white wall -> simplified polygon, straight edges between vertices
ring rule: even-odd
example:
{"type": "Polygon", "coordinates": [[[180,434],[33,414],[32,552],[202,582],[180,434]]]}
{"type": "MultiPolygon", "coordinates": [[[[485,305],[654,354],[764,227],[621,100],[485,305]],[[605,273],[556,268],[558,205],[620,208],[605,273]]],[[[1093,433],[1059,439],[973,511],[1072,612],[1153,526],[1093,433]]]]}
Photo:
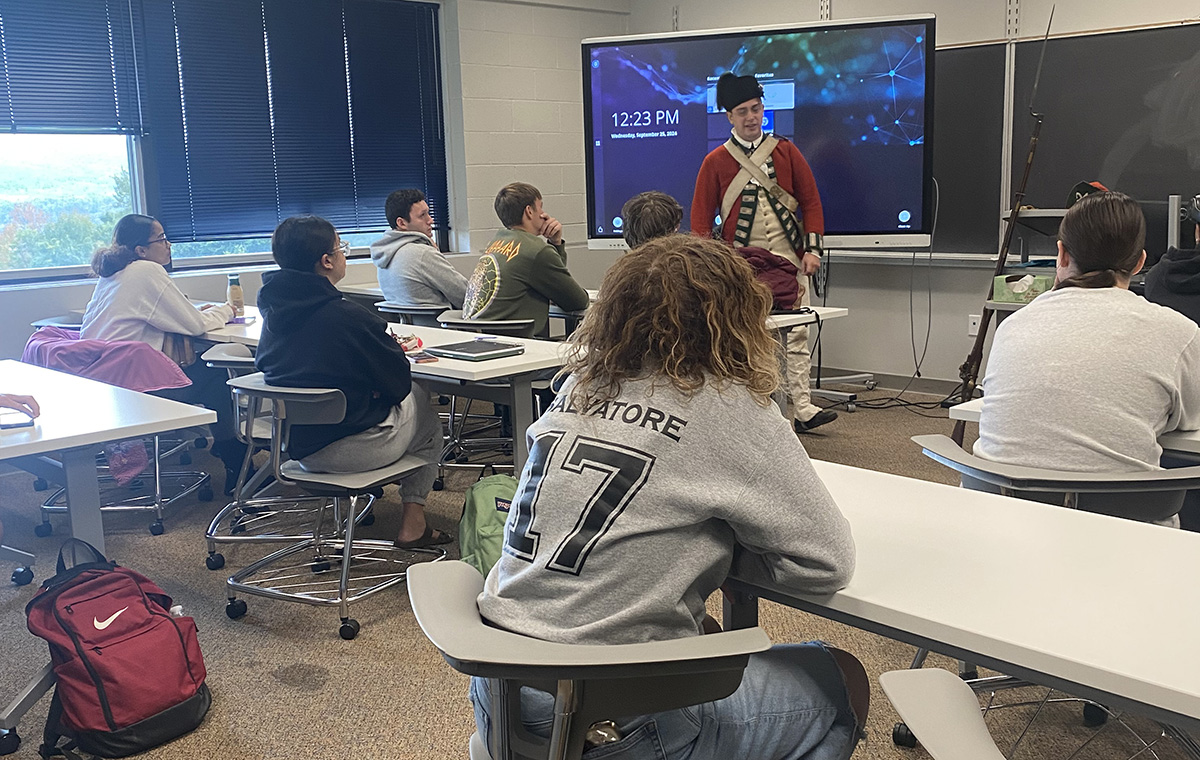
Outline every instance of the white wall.
{"type": "Polygon", "coordinates": [[[500,226],[492,206],[497,189],[512,181],[526,181],[540,188],[546,211],[564,224],[564,236],[573,250],[586,239],[584,193],[582,86],[580,42],[583,38],[624,34],[628,32],[629,0],[595,0],[575,3],[507,2],[500,0],[460,0],[446,6],[447,15],[457,14],[459,67],[449,67],[446,94],[461,91],[463,162],[455,171],[456,198],[465,198],[465,220],[461,203],[455,215],[457,228],[469,230],[466,241],[456,237],[457,249],[480,252],[500,226]]]}

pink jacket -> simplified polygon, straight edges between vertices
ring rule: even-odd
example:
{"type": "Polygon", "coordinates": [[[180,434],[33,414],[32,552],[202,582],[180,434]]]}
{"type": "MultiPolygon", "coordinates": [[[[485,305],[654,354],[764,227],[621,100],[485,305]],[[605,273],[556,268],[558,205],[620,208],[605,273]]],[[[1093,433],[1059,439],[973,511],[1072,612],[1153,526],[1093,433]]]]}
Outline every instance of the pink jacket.
{"type": "Polygon", "coordinates": [[[30,337],[22,356],[22,361],[136,391],[145,392],[190,386],[191,382],[178,365],[160,351],[141,341],[108,341],[79,339],[79,332],[56,327],[41,327],[30,337]]]}

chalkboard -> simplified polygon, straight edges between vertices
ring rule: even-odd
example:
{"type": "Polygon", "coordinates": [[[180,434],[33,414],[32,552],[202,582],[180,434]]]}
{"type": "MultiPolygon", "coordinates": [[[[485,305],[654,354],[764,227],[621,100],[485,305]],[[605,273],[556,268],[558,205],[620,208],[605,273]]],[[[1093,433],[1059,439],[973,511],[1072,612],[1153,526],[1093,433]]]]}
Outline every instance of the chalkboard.
{"type": "MultiPolygon", "coordinates": [[[[1165,200],[1172,192],[1188,197],[1200,191],[1200,25],[1189,25],[1049,40],[1034,108],[1046,115],[1024,203],[1045,208],[1063,208],[1071,187],[1081,181],[1098,180],[1111,189],[1120,190],[1143,202],[1149,224],[1147,250],[1153,253],[1166,240],[1165,200]]],[[[1020,179],[1033,123],[1028,106],[1042,42],[1018,43],[1016,53],[1012,168],[1014,188],[1020,179]]]]}
{"type": "Polygon", "coordinates": [[[1000,203],[999,191],[1003,169],[1002,152],[1004,110],[1005,45],[1001,43],[936,51],[933,174],[939,186],[939,209],[933,243],[934,251],[961,253],[997,253],[1000,203]]]}

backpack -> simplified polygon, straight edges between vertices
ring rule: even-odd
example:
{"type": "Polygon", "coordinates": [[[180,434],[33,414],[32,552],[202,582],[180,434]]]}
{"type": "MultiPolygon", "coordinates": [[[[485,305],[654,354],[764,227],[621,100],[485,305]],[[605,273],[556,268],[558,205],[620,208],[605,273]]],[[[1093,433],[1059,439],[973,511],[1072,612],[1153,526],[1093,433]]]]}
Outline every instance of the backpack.
{"type": "Polygon", "coordinates": [[[466,490],[463,511],[459,524],[459,541],[462,560],[476,568],[485,577],[501,556],[504,539],[504,528],[518,482],[514,476],[503,474],[494,474],[478,480],[466,490]]]}
{"type": "Polygon", "coordinates": [[[69,737],[80,750],[104,757],[122,757],[143,751],[173,739],[199,726],[210,705],[211,695],[205,683],[206,672],[192,617],[174,617],[171,598],[148,578],[108,560],[88,543],[70,538],[60,550],[56,575],[46,581],[26,607],[28,630],[48,642],[56,683],[42,746],[38,751],[43,758],[65,753],[56,746],[61,736],[69,737]]]}
{"type": "Polygon", "coordinates": [[[799,306],[801,294],[800,285],[797,277],[799,269],[789,261],[761,247],[742,247],[735,250],[755,269],[756,279],[768,287],[772,293],[774,310],[791,310],[799,306]]]}

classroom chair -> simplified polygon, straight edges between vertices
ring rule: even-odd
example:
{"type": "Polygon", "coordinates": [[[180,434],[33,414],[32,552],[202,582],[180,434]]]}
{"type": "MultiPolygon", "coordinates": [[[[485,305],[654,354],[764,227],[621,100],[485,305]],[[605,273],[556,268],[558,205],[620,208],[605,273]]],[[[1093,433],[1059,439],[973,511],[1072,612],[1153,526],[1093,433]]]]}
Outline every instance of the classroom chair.
{"type": "Polygon", "coordinates": [[[331,498],[328,507],[317,510],[309,536],[269,554],[229,577],[226,613],[233,620],[246,615],[247,606],[238,593],[313,605],[338,607],[340,618],[339,635],[347,641],[356,637],[361,625],[348,614],[350,605],[405,581],[408,570],[418,562],[442,560],[446,553],[440,548],[400,549],[390,541],[356,538],[353,531],[370,511],[376,497],[371,493],[430,463],[409,455],[386,467],[360,473],[340,474],[308,472],[287,457],[288,442],[292,425],[335,424],[344,420],[346,405],[345,395],[337,389],[279,387],[268,385],[260,372],[228,380],[238,399],[246,398],[249,417],[256,418],[265,400],[271,402],[271,460],[276,480],[282,485],[298,487],[315,496],[331,498]],[[326,521],[330,521],[331,532],[326,530],[326,521]]]}
{"type": "Polygon", "coordinates": [[[1004,760],[1004,756],[997,748],[985,723],[976,694],[970,686],[956,675],[940,668],[892,671],[881,674],[879,680],[885,694],[905,725],[934,760],[1004,760]]]}
{"type": "MultiPolygon", "coordinates": [[[[149,526],[150,534],[161,535],[164,531],[164,514],[168,506],[194,493],[200,501],[211,501],[214,497],[209,474],[201,471],[165,470],[162,465],[167,458],[178,455],[181,464],[191,464],[190,449],[197,441],[207,444],[206,438],[186,435],[179,439],[170,439],[163,435],[154,435],[148,455],[139,441],[109,444],[98,458],[98,467],[102,472],[100,483],[113,498],[101,507],[101,512],[153,512],[154,520],[149,526]],[[141,466],[148,466],[151,491],[147,487],[144,476],[134,476],[141,466]]],[[[191,382],[170,357],[140,341],[81,340],[78,332],[54,326],[41,327],[28,339],[21,361],[141,392],[150,392],[167,388],[185,387],[191,382]]],[[[35,533],[42,538],[53,534],[51,514],[67,514],[69,495],[63,486],[45,500],[41,509],[41,523],[35,527],[35,533]]]]}
{"type": "MultiPolygon", "coordinates": [[[[476,467],[478,463],[471,460],[481,454],[495,453],[497,449],[511,450],[512,437],[506,434],[496,437],[486,437],[481,434],[500,425],[495,422],[469,431],[466,427],[471,417],[472,399],[467,398],[465,408],[460,415],[457,410],[457,398],[453,398],[451,404],[449,434],[439,465],[439,476],[434,488],[439,491],[444,483],[445,470],[463,467],[476,467]]],[[[535,322],[531,319],[493,320],[464,318],[460,310],[443,310],[438,317],[439,324],[444,328],[467,332],[516,337],[528,336],[535,322]]],[[[504,381],[496,381],[495,385],[503,387],[504,381]]],[[[540,416],[540,402],[536,412],[540,416]]],[[[499,464],[503,469],[511,465],[499,464]]]]}
{"type": "Polygon", "coordinates": [[[389,301],[381,301],[374,304],[375,309],[386,316],[390,314],[398,316],[402,324],[435,327],[439,326],[438,318],[446,309],[440,306],[407,305],[389,301]]]}
{"type": "Polygon", "coordinates": [[[492,626],[480,616],[476,602],[485,580],[473,567],[457,560],[414,566],[410,571],[408,589],[414,616],[426,636],[455,671],[488,679],[493,707],[491,747],[476,733],[469,739],[470,760],[579,760],[584,752],[586,736],[592,724],[618,716],[651,714],[725,698],[737,690],[750,655],[770,649],[770,640],[759,627],[673,640],[621,645],[573,645],[535,639],[492,626]],[[525,730],[520,717],[520,690],[525,686],[555,695],[554,720],[548,739],[525,730]]]}
{"type": "MultiPolygon", "coordinates": [[[[225,566],[225,556],[218,551],[218,544],[269,543],[293,543],[311,538],[310,528],[317,511],[324,508],[328,500],[323,497],[277,495],[279,484],[274,479],[274,463],[271,459],[251,475],[252,457],[257,450],[271,449],[272,423],[268,401],[256,416],[251,417],[247,398],[233,400],[237,414],[238,439],[247,445],[246,455],[233,490],[233,500],[217,513],[211,521],[205,535],[208,553],[204,563],[209,570],[219,570],[225,566]]],[[[254,359],[249,347],[239,344],[217,344],[204,353],[201,358],[210,367],[227,370],[230,379],[255,373],[254,359]]],[[[364,519],[369,520],[372,516],[366,512],[364,519]]]]}

